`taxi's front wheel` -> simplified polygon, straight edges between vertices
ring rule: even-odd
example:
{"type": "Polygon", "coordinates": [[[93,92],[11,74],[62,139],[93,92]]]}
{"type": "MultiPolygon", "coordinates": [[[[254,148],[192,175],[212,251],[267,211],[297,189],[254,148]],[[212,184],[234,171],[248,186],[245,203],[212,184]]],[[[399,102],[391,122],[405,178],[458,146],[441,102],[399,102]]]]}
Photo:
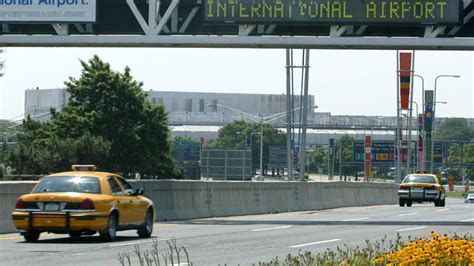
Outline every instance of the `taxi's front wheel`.
{"type": "Polygon", "coordinates": [[[144,222],[140,228],[138,229],[138,233],[139,237],[147,238],[151,236],[152,235],[153,227],[153,211],[150,209],[149,209],[146,214],[144,222]]]}
{"type": "Polygon", "coordinates": [[[23,235],[24,239],[28,242],[35,242],[39,239],[40,233],[41,232],[35,231],[27,231],[23,233],[23,235]]]}

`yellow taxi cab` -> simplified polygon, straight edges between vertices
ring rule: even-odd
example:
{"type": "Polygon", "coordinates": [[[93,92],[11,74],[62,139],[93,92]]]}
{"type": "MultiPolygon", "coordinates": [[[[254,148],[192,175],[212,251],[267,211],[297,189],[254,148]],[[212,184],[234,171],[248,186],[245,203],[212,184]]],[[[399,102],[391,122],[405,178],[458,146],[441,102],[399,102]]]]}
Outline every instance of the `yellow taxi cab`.
{"type": "Polygon", "coordinates": [[[435,207],[445,207],[445,202],[446,192],[444,187],[442,183],[436,175],[430,174],[421,174],[411,174],[406,176],[403,180],[399,187],[398,193],[399,199],[399,203],[400,207],[404,207],[405,203],[407,207],[411,207],[413,202],[434,202],[435,207]]]}
{"type": "Polygon", "coordinates": [[[121,230],[136,229],[139,237],[151,237],[156,210],[152,201],[143,196],[143,190],[139,189],[134,190],[130,184],[123,178],[116,174],[104,172],[97,172],[94,165],[74,165],[71,172],[56,173],[42,178],[29,194],[24,195],[18,198],[12,217],[14,226],[20,230],[26,241],[33,242],[37,241],[42,232],[48,232],[62,234],[68,234],[73,238],[78,238],[82,235],[94,235],[97,231],[104,240],[113,241],[116,237],[117,231],[121,230]]]}

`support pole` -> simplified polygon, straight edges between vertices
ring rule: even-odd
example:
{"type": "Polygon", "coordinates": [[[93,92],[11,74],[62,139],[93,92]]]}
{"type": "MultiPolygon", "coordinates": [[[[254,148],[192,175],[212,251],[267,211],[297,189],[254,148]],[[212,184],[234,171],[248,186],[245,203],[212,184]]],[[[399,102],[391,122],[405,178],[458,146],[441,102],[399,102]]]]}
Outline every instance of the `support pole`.
{"type": "Polygon", "coordinates": [[[397,71],[396,71],[397,93],[396,91],[397,99],[396,103],[397,117],[397,128],[395,144],[396,144],[396,183],[400,183],[401,177],[401,149],[400,149],[402,133],[400,127],[400,91],[399,72],[400,68],[399,59],[399,50],[397,50],[396,53],[397,71]]]}
{"type": "Polygon", "coordinates": [[[292,122],[291,111],[291,78],[290,53],[290,49],[286,49],[286,63],[287,85],[287,138],[287,162],[288,180],[293,180],[293,164],[292,166],[293,160],[292,156],[291,131],[292,122]]]}
{"type": "MultiPolygon", "coordinates": [[[[411,174],[411,148],[412,130],[413,110],[413,103],[414,85],[414,81],[410,80],[410,102],[409,111],[408,132],[407,143],[408,141],[407,148],[407,174],[411,174]]],[[[411,65],[414,72],[415,56],[415,52],[413,49],[412,56],[412,63],[411,65]]],[[[411,75],[412,71],[410,69],[410,79],[413,79],[415,78],[411,75]]]]}
{"type": "Polygon", "coordinates": [[[303,66],[304,76],[304,83],[303,106],[302,129],[301,143],[300,148],[300,181],[304,183],[304,177],[306,169],[306,139],[307,123],[308,105],[308,101],[309,71],[309,66],[310,50],[306,48],[303,52],[305,61],[305,65],[303,66]]]}

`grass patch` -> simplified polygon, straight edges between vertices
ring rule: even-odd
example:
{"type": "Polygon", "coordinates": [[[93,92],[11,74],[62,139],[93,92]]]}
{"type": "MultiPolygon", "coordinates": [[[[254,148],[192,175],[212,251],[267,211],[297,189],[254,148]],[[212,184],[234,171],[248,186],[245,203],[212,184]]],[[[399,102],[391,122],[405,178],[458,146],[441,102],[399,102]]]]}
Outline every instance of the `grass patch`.
{"type": "Polygon", "coordinates": [[[178,248],[177,244],[175,239],[170,240],[166,241],[168,248],[168,250],[164,252],[161,252],[158,247],[158,240],[154,239],[153,240],[152,246],[151,250],[141,250],[139,246],[135,244],[133,252],[122,252],[118,254],[118,260],[122,266],[129,265],[127,266],[136,265],[134,262],[137,261],[139,266],[150,266],[154,265],[158,266],[163,265],[165,266],[170,265],[193,265],[190,261],[189,255],[186,248],[182,247],[178,248]]]}
{"type": "Polygon", "coordinates": [[[466,197],[467,193],[468,192],[454,192],[454,191],[452,192],[450,191],[446,193],[446,196],[452,198],[460,198],[464,199],[466,197]]]}

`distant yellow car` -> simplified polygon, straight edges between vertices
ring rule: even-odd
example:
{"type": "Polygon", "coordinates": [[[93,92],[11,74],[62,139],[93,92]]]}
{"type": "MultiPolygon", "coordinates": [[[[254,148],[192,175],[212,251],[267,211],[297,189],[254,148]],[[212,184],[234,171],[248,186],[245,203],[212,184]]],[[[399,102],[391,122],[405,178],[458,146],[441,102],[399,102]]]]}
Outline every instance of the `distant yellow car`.
{"type": "Polygon", "coordinates": [[[404,207],[405,203],[407,207],[411,207],[413,202],[434,202],[435,207],[445,207],[445,202],[446,192],[441,181],[440,181],[436,175],[428,174],[410,174],[405,177],[399,187],[398,193],[399,199],[399,203],[400,207],[404,207]]]}
{"type": "Polygon", "coordinates": [[[13,223],[17,229],[21,230],[25,240],[31,242],[37,241],[42,232],[48,232],[62,234],[68,234],[73,238],[78,238],[82,235],[94,235],[97,231],[104,240],[113,241],[116,237],[117,231],[121,230],[136,229],[140,237],[151,237],[156,210],[151,200],[143,196],[143,190],[139,189],[134,190],[128,182],[117,174],[95,171],[95,166],[85,166],[73,166],[73,171],[53,174],[45,177],[35,186],[30,194],[23,195],[17,200],[15,210],[12,214],[13,223]]]}

